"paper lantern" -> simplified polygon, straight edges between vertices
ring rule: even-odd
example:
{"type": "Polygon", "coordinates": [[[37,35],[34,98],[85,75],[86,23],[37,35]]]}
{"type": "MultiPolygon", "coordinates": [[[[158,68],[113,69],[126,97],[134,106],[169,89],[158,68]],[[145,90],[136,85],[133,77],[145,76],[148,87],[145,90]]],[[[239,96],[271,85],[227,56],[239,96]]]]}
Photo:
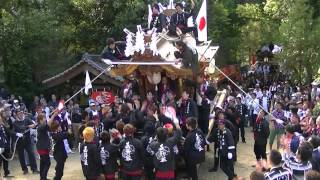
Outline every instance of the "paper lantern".
{"type": "Polygon", "coordinates": [[[213,60],[208,64],[210,65],[206,68],[205,72],[206,70],[206,73],[210,74],[214,74],[215,72],[215,60],[213,60]]]}
{"type": "Polygon", "coordinates": [[[154,85],[159,84],[161,80],[161,73],[159,72],[155,73],[154,73],[150,75],[147,75],[147,78],[149,82],[150,83],[154,85]]]}

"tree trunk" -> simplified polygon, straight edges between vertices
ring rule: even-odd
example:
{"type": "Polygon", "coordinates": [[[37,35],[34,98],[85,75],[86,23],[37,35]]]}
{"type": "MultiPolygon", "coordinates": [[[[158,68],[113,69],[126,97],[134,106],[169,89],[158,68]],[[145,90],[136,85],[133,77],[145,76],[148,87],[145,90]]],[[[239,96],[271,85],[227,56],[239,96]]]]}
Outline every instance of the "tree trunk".
{"type": "Polygon", "coordinates": [[[312,72],[314,72],[312,67],[310,63],[308,62],[305,63],[306,73],[306,80],[307,84],[310,84],[312,81],[314,73],[312,72]]]}

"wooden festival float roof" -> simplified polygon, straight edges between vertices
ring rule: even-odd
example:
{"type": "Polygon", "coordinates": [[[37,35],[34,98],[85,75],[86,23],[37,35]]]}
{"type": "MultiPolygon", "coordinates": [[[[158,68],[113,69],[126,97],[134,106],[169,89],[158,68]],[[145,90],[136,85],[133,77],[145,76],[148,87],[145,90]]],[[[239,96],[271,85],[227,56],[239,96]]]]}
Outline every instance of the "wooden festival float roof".
{"type": "MultiPolygon", "coordinates": [[[[164,74],[169,78],[173,80],[180,78],[185,79],[191,79],[193,76],[193,71],[189,68],[183,68],[180,61],[179,63],[176,58],[173,57],[173,49],[176,50],[174,44],[177,40],[170,41],[170,40],[163,38],[162,39],[159,35],[157,43],[157,47],[159,51],[159,55],[154,55],[152,51],[146,46],[145,52],[143,54],[136,52],[134,54],[129,60],[123,60],[113,61],[106,59],[101,60],[107,64],[118,64],[112,67],[109,73],[112,77],[120,76],[124,77],[129,76],[137,72],[139,75],[146,76],[152,75],[154,73],[160,73],[164,74]],[[169,43],[171,48],[167,48],[167,46],[162,47],[164,43],[169,43]],[[168,57],[170,53],[170,59],[168,57]]],[[[216,53],[220,46],[210,46],[211,41],[210,41],[201,46],[194,46],[198,53],[199,59],[200,69],[203,73],[205,67],[207,67],[211,61],[214,61],[213,57],[214,57],[216,53]]],[[[145,43],[149,43],[147,39],[145,43]]]]}
{"type": "Polygon", "coordinates": [[[193,75],[191,69],[183,68],[178,68],[177,66],[173,65],[172,65],[165,60],[159,56],[153,56],[149,49],[148,48],[144,54],[140,54],[136,53],[130,61],[132,64],[124,65],[119,64],[111,69],[110,74],[113,76],[129,76],[135,72],[138,71],[140,75],[145,76],[150,75],[154,73],[165,73],[168,78],[173,79],[182,78],[186,79],[191,78],[193,75]],[[158,65],[153,65],[151,64],[155,63],[158,65]],[[133,64],[135,61],[138,64],[133,64]]]}

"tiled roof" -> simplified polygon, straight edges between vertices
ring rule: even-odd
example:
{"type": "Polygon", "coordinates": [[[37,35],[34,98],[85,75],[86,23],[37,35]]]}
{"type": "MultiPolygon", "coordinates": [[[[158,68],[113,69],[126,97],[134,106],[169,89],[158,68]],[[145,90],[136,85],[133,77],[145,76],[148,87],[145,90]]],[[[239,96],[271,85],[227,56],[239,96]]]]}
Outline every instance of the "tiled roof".
{"type": "MultiPolygon", "coordinates": [[[[84,54],[81,60],[69,68],[62,72],[52,77],[42,81],[43,84],[45,84],[51,81],[61,77],[65,75],[67,73],[71,71],[85,63],[89,64],[92,67],[101,72],[109,66],[105,63],[101,61],[101,59],[100,55],[92,55],[87,53],[85,54],[84,54]]],[[[124,80],[123,79],[122,77],[114,77],[110,76],[108,72],[106,72],[106,75],[120,82],[124,80]]]]}

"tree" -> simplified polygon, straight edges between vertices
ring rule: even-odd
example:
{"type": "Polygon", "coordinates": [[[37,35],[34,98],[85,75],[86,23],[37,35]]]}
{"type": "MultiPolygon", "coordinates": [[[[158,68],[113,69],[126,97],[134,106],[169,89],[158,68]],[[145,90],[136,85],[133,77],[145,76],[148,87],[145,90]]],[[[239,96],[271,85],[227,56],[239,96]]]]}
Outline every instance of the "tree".
{"type": "Polygon", "coordinates": [[[268,30],[266,22],[267,20],[264,15],[263,12],[261,5],[252,3],[253,4],[248,4],[238,5],[237,9],[237,13],[240,17],[244,19],[246,23],[241,27],[241,31],[240,38],[241,38],[239,50],[239,57],[242,61],[243,62],[249,62],[249,58],[254,54],[263,43],[266,39],[268,33],[266,32],[267,28],[268,30]]]}
{"type": "Polygon", "coordinates": [[[220,47],[218,53],[216,57],[216,63],[219,65],[233,64],[237,62],[237,56],[238,52],[237,52],[239,44],[240,24],[242,23],[236,13],[236,0],[210,0],[208,6],[208,28],[209,26],[208,33],[209,39],[212,39],[214,43],[217,43],[220,47]]]}
{"type": "Polygon", "coordinates": [[[283,19],[279,29],[280,33],[280,37],[284,45],[285,50],[282,54],[282,58],[288,60],[288,67],[294,71],[296,75],[299,75],[299,79],[310,83],[314,74],[317,70],[320,64],[319,53],[320,27],[319,18],[314,19],[314,12],[313,8],[309,5],[307,0],[296,0],[289,9],[288,16],[283,19]]]}
{"type": "Polygon", "coordinates": [[[238,14],[245,22],[241,29],[241,43],[239,52],[242,52],[240,58],[246,59],[254,50],[258,50],[264,43],[273,43],[284,46],[284,52],[274,58],[290,71],[294,73],[294,78],[298,78],[307,82],[311,82],[312,76],[319,66],[320,62],[318,53],[319,45],[319,18],[315,9],[320,4],[314,1],[300,0],[285,0],[281,1],[273,0],[267,0],[265,4],[261,3],[247,3],[238,5],[237,12],[238,14]]]}
{"type": "Polygon", "coordinates": [[[98,53],[103,49],[106,37],[114,37],[120,41],[124,35],[123,30],[124,26],[134,31],[137,24],[144,22],[145,11],[146,7],[143,0],[120,0],[116,1],[102,0],[97,1],[87,0],[28,0],[24,1],[16,0],[2,0],[0,3],[0,49],[1,59],[4,65],[4,69],[5,81],[8,88],[12,93],[29,96],[38,93],[41,88],[40,84],[41,80],[60,72],[80,59],[85,52],[98,53]]]}

